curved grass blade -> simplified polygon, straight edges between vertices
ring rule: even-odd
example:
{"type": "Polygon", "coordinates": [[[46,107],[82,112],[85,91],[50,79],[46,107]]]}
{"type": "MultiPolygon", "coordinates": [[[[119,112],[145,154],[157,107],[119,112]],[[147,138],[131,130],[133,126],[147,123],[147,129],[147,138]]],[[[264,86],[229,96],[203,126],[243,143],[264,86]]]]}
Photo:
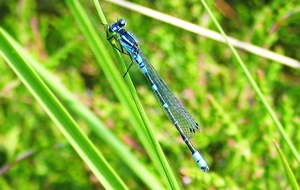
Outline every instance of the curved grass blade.
{"type": "Polygon", "coordinates": [[[246,66],[234,48],[229,41],[225,33],[214,16],[210,9],[204,0],[200,0],[212,18],[215,24],[220,32],[223,36],[226,42],[233,53],[244,72],[250,83],[254,89],[254,90],[262,102],[275,124],[275,125],[281,134],[283,138],[291,150],[298,163],[300,163],[300,156],[294,145],[292,143],[290,139],[286,133],[283,127],[276,116],[275,113],[267,101],[253,78],[248,70],[246,66]]]}
{"type": "Polygon", "coordinates": [[[292,189],[297,190],[299,190],[299,185],[298,187],[297,181],[287,161],[278,144],[274,139],[273,141],[276,147],[277,152],[278,152],[283,165],[287,175],[288,180],[289,179],[292,189]]]}
{"type": "Polygon", "coordinates": [[[1,55],[6,61],[9,65],[14,71],[23,83],[33,95],[49,116],[54,122],[80,156],[93,172],[97,178],[102,184],[105,188],[110,189],[128,189],[123,182],[110,166],[103,156],[97,152],[95,148],[89,140],[80,129],[73,119],[48,88],[28,63],[23,60],[22,55],[17,49],[13,47],[5,33],[0,27],[0,50],[1,55]]]}
{"type": "MultiPolygon", "coordinates": [[[[137,100],[137,96],[133,98],[130,92],[135,92],[136,93],[134,87],[129,84],[127,79],[125,79],[129,87],[130,91],[129,92],[128,87],[124,82],[122,76],[114,65],[110,55],[108,52],[106,47],[108,44],[104,45],[100,39],[98,34],[93,28],[87,16],[78,1],[66,0],[68,5],[79,25],[97,60],[99,64],[105,74],[118,98],[128,111],[135,131],[136,131],[142,143],[149,155],[160,175],[165,182],[169,189],[179,189],[179,186],[170,167],[167,162],[157,141],[151,133],[153,133],[149,124],[145,126],[149,126],[144,128],[145,124],[150,122],[146,119],[146,114],[139,114],[143,112],[143,111],[136,109],[137,100]]],[[[115,55],[116,54],[119,61],[123,62],[121,58],[119,53],[115,51],[115,55]]],[[[125,68],[124,62],[120,67],[125,68]]],[[[101,21],[104,25],[106,21],[102,20],[101,21]]]]}
{"type": "Polygon", "coordinates": [[[111,149],[115,152],[116,156],[126,164],[136,175],[138,177],[150,188],[159,189],[164,189],[162,185],[156,177],[139,161],[121,141],[117,139],[111,131],[99,120],[97,116],[93,113],[84,105],[77,100],[72,93],[67,90],[57,79],[43,68],[40,63],[35,60],[18,44],[10,37],[9,40],[24,57],[28,62],[36,71],[43,80],[48,86],[56,95],[61,101],[65,103],[66,107],[69,110],[86,122],[90,128],[94,130],[100,139],[104,140],[111,149]],[[138,168],[138,170],[135,169],[138,168]]]}

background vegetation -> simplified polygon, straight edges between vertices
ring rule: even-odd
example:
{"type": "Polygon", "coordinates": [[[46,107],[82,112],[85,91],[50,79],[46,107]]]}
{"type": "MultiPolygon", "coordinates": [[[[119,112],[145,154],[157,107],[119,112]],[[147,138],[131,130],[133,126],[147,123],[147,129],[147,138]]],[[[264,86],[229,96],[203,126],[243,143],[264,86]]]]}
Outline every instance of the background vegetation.
{"type": "MultiPolygon", "coordinates": [[[[178,134],[157,103],[143,75],[135,65],[130,69],[130,73],[154,132],[175,175],[182,188],[191,189],[240,189],[291,189],[290,184],[273,141],[278,142],[299,184],[300,175],[298,163],[249,83],[243,71],[227,46],[153,19],[106,2],[100,2],[108,23],[113,23],[119,18],[124,18],[128,21],[127,29],[135,34],[144,53],[177,96],[200,124],[202,131],[193,138],[193,143],[203,154],[210,166],[210,170],[207,174],[200,172],[178,134]]],[[[152,173],[161,179],[132,126],[128,113],[118,99],[102,69],[96,63],[95,58],[78,25],[65,2],[56,0],[48,1],[43,0],[9,1],[1,0],[0,5],[0,23],[3,28],[66,87],[80,102],[93,111],[109,130],[129,148],[131,153],[152,173]]],[[[0,57],[0,90],[0,189],[83,189],[104,189],[43,109],[4,60],[0,57]]],[[[225,32],[230,36],[299,60],[300,56],[299,20],[300,14],[296,6],[298,1],[229,1],[215,0],[209,4],[225,32]]],[[[285,131],[295,146],[299,150],[300,99],[299,70],[257,56],[244,51],[239,51],[240,55],[284,127],[285,131]]],[[[211,29],[217,30],[200,1],[154,1],[134,1],[136,3],[211,29]]],[[[74,114],[76,122],[93,143],[102,153],[115,171],[130,189],[149,189],[136,173],[123,164],[106,143],[89,126],[80,116],[74,114]]],[[[106,40],[106,33],[102,26],[92,1],[80,1],[111,55],[114,55],[111,46],[106,40]]],[[[129,65],[131,61],[127,56],[123,56],[125,61],[129,65]]],[[[66,106],[69,101],[61,101],[66,106]]]]}

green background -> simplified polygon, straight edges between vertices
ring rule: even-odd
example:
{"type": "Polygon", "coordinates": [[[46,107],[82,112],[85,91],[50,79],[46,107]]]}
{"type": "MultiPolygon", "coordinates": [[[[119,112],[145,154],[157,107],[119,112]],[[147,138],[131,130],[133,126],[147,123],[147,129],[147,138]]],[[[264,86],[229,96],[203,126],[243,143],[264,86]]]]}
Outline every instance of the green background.
{"type": "MultiPolygon", "coordinates": [[[[194,34],[102,0],[100,4],[108,22],[113,23],[120,18],[125,18],[127,22],[126,29],[136,36],[143,52],[186,108],[195,118],[201,126],[201,130],[191,141],[201,151],[211,169],[206,175],[200,171],[177,132],[158,104],[144,76],[135,64],[129,71],[140,99],[150,121],[151,126],[181,187],[185,189],[291,189],[290,184],[275,146],[273,139],[279,144],[298,182],[300,178],[299,165],[261,102],[257,97],[243,71],[227,46],[218,42],[194,34]]],[[[129,120],[129,114],[120,103],[102,69],[96,64],[95,57],[65,2],[56,0],[2,1],[0,3],[0,25],[36,59],[87,107],[104,122],[108,129],[129,148],[133,155],[160,179],[129,120]]],[[[43,109],[2,58],[0,60],[0,189],[104,189],[43,109]]],[[[300,14],[296,6],[298,1],[283,2],[279,1],[219,1],[208,2],[215,16],[228,36],[262,47],[298,60],[300,59],[299,36],[300,14]]],[[[244,51],[237,51],[273,109],[295,147],[299,150],[300,99],[299,70],[265,59],[244,51]]],[[[134,1],[136,3],[213,30],[217,29],[200,1],[158,1],[134,1]]],[[[82,130],[102,153],[115,171],[130,189],[149,189],[112,151],[79,116],[72,115],[82,130]]],[[[106,33],[102,26],[92,1],[80,1],[111,55],[114,55],[109,43],[105,41],[106,33]]],[[[130,65],[131,60],[124,54],[125,64],[130,65]]],[[[124,74],[120,69],[120,77],[124,74]]]]}

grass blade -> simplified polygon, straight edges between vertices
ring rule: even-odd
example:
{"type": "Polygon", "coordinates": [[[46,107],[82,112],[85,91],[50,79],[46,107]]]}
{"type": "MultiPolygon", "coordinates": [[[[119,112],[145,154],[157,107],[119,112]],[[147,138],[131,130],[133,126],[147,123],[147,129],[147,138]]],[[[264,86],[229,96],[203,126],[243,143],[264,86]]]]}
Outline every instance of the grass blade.
{"type": "Polygon", "coordinates": [[[278,144],[274,139],[273,141],[276,147],[277,152],[278,152],[283,165],[287,175],[288,180],[289,179],[292,189],[297,190],[299,190],[299,185],[298,187],[297,181],[287,161],[278,144]]]}
{"type": "Polygon", "coordinates": [[[2,29],[0,29],[0,45],[1,55],[18,76],[23,83],[33,95],[61,131],[65,136],[73,147],[81,157],[94,173],[103,186],[109,189],[127,189],[125,185],[112,169],[102,155],[100,155],[92,144],[82,132],[78,126],[62,105],[59,102],[39,77],[26,62],[22,59],[21,54],[12,46],[7,37],[2,29]]]}
{"type": "MultiPolygon", "coordinates": [[[[138,111],[135,105],[138,105],[137,100],[137,96],[134,97],[135,102],[134,102],[130,92],[135,92],[133,85],[128,83],[129,81],[127,76],[126,81],[129,85],[130,91],[123,81],[121,74],[116,71],[119,70],[115,67],[109,53],[107,52],[106,47],[108,43],[104,45],[96,31],[93,28],[88,18],[80,4],[76,1],[67,0],[66,1],[79,25],[93,52],[99,64],[109,81],[113,88],[116,95],[119,99],[124,105],[130,114],[133,125],[137,133],[146,149],[156,168],[160,173],[160,175],[167,185],[169,189],[179,189],[179,186],[167,162],[157,141],[154,136],[148,121],[145,114],[141,114],[143,119],[141,119],[140,113],[144,112],[142,111],[140,106],[138,111]],[[148,123],[147,127],[145,129],[145,123],[148,123]]],[[[115,51],[119,61],[123,62],[120,56],[119,52],[115,51]]],[[[106,26],[106,21],[100,17],[102,23],[106,26]]],[[[126,68],[124,62],[121,66],[123,70],[126,68]]],[[[101,11],[100,5],[97,11],[101,11]]],[[[104,14],[99,13],[100,16],[104,14]]]]}
{"type": "Polygon", "coordinates": [[[244,72],[250,83],[254,89],[256,93],[264,105],[266,109],[270,115],[280,133],[287,144],[291,150],[298,163],[300,163],[300,156],[295,147],[292,143],[290,139],[283,128],[283,127],[277,118],[274,111],[273,110],[265,98],[263,94],[251,75],[246,66],[234,48],[229,41],[225,33],[214,16],[204,0],[200,1],[202,2],[209,14],[212,18],[215,24],[220,32],[223,36],[226,42],[233,53],[244,72]]]}

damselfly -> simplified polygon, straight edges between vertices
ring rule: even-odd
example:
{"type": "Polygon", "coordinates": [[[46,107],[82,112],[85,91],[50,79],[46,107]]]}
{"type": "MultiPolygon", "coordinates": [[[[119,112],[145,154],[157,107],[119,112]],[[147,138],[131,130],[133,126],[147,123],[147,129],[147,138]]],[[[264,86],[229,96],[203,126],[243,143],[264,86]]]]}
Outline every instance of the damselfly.
{"type": "Polygon", "coordinates": [[[200,126],[196,122],[191,115],[183,106],[174,95],[168,87],[164,81],[158,74],[148,60],[142,53],[136,38],[130,33],[124,29],[126,22],[124,19],[120,19],[109,27],[109,31],[115,35],[108,37],[109,42],[113,37],[117,40],[120,45],[120,51],[129,55],[132,60],[136,62],[148,81],[158,101],[163,108],[168,117],[174,125],[180,134],[183,140],[186,144],[191,152],[193,157],[202,171],[207,172],[209,168],[205,160],[199,151],[197,151],[189,140],[194,136],[195,132],[200,130],[200,126]]]}

